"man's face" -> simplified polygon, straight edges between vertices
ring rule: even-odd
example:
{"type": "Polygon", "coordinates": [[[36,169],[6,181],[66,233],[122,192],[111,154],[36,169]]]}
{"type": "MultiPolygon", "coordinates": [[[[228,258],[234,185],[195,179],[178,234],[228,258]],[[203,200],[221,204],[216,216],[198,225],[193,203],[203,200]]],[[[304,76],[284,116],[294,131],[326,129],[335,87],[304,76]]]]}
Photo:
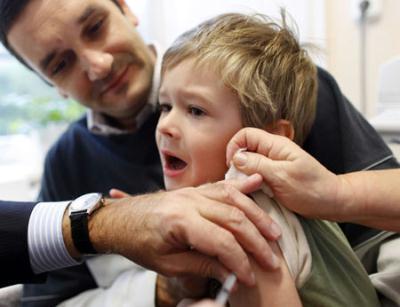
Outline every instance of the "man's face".
{"type": "Polygon", "coordinates": [[[156,132],[156,139],[163,167],[165,187],[169,190],[187,186],[196,186],[208,182],[213,182],[223,179],[224,175],[227,170],[225,159],[226,145],[233,135],[242,127],[238,97],[223,84],[216,75],[206,68],[202,69],[194,68],[192,60],[185,60],[174,68],[166,70],[163,77],[159,98],[161,113],[156,132]]]}
{"type": "Polygon", "coordinates": [[[10,30],[8,37],[11,46],[34,69],[46,79],[56,86],[62,94],[72,97],[91,109],[102,112],[117,119],[125,120],[135,116],[146,100],[151,88],[155,56],[136,31],[137,20],[121,0],[123,12],[110,0],[31,0],[10,30]]]}

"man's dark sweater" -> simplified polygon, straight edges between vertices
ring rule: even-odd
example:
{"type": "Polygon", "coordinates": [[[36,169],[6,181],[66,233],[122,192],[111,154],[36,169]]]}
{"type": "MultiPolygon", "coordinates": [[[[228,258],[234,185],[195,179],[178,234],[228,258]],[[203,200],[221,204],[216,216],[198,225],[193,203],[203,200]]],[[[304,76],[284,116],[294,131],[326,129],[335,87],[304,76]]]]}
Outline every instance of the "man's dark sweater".
{"type": "MultiPolygon", "coordinates": [[[[132,194],[142,193],[159,189],[162,185],[162,173],[154,139],[154,132],[158,115],[154,113],[139,131],[133,134],[114,136],[99,136],[88,131],[85,117],[73,124],[50,151],[47,157],[40,196],[42,201],[52,201],[72,199],[89,192],[96,192],[108,193],[110,188],[118,188],[132,194]]],[[[325,71],[319,68],[318,75],[319,79],[317,113],[314,125],[303,147],[330,170],[339,174],[364,169],[378,169],[398,167],[399,165],[389,149],[375,131],[344,97],[333,78],[325,71]]],[[[29,285],[24,288],[24,306],[52,306],[63,300],[90,288],[97,287],[85,264],[78,267],[66,269],[48,274],[47,283],[40,285],[29,285]]],[[[352,246],[376,233],[375,230],[352,224],[344,224],[342,227],[352,246]]]]}
{"type": "Polygon", "coordinates": [[[47,155],[41,191],[39,197],[41,201],[69,200],[91,191],[107,194],[111,188],[118,188],[128,193],[133,194],[143,193],[157,190],[163,187],[162,171],[154,136],[158,115],[154,113],[136,133],[107,136],[92,134],[87,128],[86,117],[72,124],[68,130],[52,148],[47,155]]]}

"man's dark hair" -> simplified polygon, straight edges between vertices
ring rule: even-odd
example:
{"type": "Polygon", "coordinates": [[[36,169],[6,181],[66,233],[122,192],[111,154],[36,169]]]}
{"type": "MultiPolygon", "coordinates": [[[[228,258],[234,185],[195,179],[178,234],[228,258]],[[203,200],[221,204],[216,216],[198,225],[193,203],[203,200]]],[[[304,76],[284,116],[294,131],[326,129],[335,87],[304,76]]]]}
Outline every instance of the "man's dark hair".
{"type": "MultiPolygon", "coordinates": [[[[31,0],[0,0],[0,40],[4,47],[23,64],[27,67],[32,70],[32,69],[22,58],[9,44],[7,37],[9,31],[18,18],[22,13],[25,8],[31,0]]],[[[121,7],[117,0],[110,0],[113,2],[121,9],[121,7]]]]}
{"type": "Polygon", "coordinates": [[[26,6],[31,0],[0,0],[0,38],[1,42],[8,51],[13,55],[22,63],[26,66],[31,69],[29,65],[13,50],[9,44],[7,39],[7,35],[13,24],[26,6]]]}

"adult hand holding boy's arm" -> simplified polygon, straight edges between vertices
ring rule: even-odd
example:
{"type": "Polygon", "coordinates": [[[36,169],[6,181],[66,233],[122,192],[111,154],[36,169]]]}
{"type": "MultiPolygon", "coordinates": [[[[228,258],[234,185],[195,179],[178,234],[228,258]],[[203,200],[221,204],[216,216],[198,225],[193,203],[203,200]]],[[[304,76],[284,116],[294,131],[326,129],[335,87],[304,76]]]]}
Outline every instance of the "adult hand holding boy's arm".
{"type": "MultiPolygon", "coordinates": [[[[244,249],[253,255],[266,269],[274,266],[273,255],[266,239],[276,239],[279,234],[273,231],[273,221],[247,197],[243,193],[248,193],[258,188],[262,180],[260,176],[254,176],[244,181],[221,182],[194,188],[188,188],[167,192],[162,192],[114,200],[106,200],[106,205],[95,212],[89,220],[89,234],[93,245],[100,254],[110,252],[120,254],[147,268],[157,271],[166,276],[178,276],[197,275],[211,277],[223,280],[231,270],[236,273],[240,281],[251,286],[255,281],[244,249]]],[[[68,250],[76,256],[70,236],[69,218],[64,217],[64,236],[68,250]]]]}
{"type": "Polygon", "coordinates": [[[232,138],[227,147],[227,161],[233,161],[236,167],[245,173],[249,174],[260,173],[272,190],[276,199],[284,206],[300,214],[313,218],[319,218],[342,222],[352,222],[387,230],[400,231],[400,208],[399,204],[400,196],[398,185],[400,174],[400,170],[391,170],[360,172],[351,173],[337,176],[329,171],[316,160],[297,145],[285,137],[271,134],[263,130],[252,128],[246,128],[241,130],[232,138]],[[239,148],[247,148],[248,152],[236,153],[239,148]]]}

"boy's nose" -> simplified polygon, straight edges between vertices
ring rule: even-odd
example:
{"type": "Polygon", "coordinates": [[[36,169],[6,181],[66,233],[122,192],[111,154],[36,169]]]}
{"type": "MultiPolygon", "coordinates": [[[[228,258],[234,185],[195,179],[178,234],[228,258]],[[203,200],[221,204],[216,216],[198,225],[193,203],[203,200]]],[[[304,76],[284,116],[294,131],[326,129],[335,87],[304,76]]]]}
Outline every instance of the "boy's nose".
{"type": "Polygon", "coordinates": [[[113,60],[113,56],[109,53],[104,52],[96,50],[85,50],[82,54],[82,60],[83,67],[86,72],[88,76],[89,80],[93,81],[100,80],[105,78],[109,75],[112,70],[113,60]]]}
{"type": "Polygon", "coordinates": [[[157,127],[157,131],[162,135],[172,138],[178,138],[180,137],[180,133],[176,116],[172,113],[174,111],[170,111],[169,113],[165,115],[161,115],[157,127]]]}

